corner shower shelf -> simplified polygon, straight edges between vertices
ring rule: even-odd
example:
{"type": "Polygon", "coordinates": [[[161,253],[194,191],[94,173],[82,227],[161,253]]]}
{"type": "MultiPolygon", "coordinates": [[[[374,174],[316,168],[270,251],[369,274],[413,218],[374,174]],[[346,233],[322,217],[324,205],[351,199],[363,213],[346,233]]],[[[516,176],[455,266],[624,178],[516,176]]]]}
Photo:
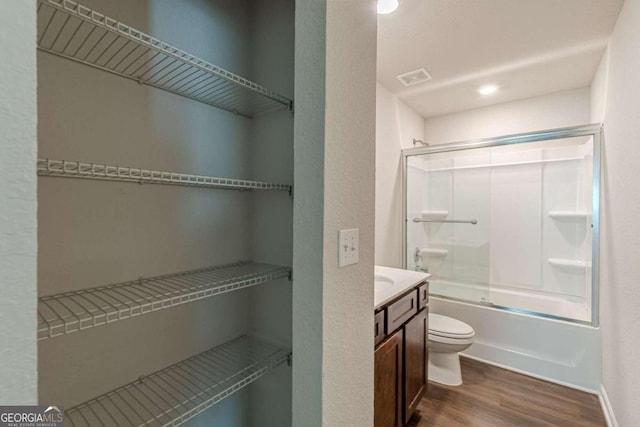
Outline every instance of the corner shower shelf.
{"type": "Polygon", "coordinates": [[[238,114],[249,117],[284,107],[293,108],[293,101],[244,78],[225,70],[104,15],[69,0],[38,0],[38,49],[83,64],[150,86],[238,114]]]}
{"type": "Polygon", "coordinates": [[[449,211],[445,210],[431,210],[429,211],[422,211],[421,215],[423,220],[440,219],[446,218],[449,214],[449,211]]]}
{"type": "Polygon", "coordinates": [[[137,280],[38,298],[38,339],[42,340],[63,335],[187,303],[209,297],[253,286],[272,280],[289,277],[291,269],[287,267],[243,261],[236,263],[149,278],[141,278],[137,280]]]}
{"type": "Polygon", "coordinates": [[[278,190],[292,192],[292,187],[289,185],[237,179],[212,177],[171,172],[150,170],[108,165],[59,160],[39,159],[37,166],[38,174],[42,176],[77,178],[159,184],[189,186],[236,190],[278,190]]]}
{"type": "Polygon", "coordinates": [[[428,256],[441,257],[445,257],[448,255],[449,251],[445,249],[431,248],[424,248],[420,250],[420,254],[424,254],[428,256]]]}
{"type": "Polygon", "coordinates": [[[549,211],[548,214],[550,218],[562,220],[562,219],[569,220],[584,220],[592,214],[586,211],[549,211]]]}
{"type": "Polygon", "coordinates": [[[584,261],[565,259],[553,258],[549,258],[548,261],[549,264],[556,267],[567,268],[569,269],[584,270],[591,265],[584,261]]]}
{"type": "Polygon", "coordinates": [[[291,357],[290,352],[250,336],[241,336],[233,340],[133,382],[68,410],[64,416],[71,426],[77,427],[104,426],[113,425],[130,427],[137,426],[178,426],[183,424],[230,395],[258,379],[273,369],[289,361],[291,357]]]}

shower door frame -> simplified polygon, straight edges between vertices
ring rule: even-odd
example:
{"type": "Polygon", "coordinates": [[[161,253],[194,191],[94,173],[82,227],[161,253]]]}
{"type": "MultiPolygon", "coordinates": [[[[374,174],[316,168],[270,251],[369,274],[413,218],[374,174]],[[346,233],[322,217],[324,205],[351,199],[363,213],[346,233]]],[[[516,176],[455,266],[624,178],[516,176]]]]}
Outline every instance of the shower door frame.
{"type": "Polygon", "coordinates": [[[600,295],[599,264],[601,180],[601,155],[603,140],[603,127],[601,123],[508,135],[474,140],[433,145],[424,147],[402,149],[402,211],[403,249],[402,258],[403,268],[407,269],[407,174],[408,158],[413,156],[466,150],[554,140],[584,136],[592,136],[593,142],[592,214],[591,297],[591,321],[585,321],[557,316],[544,313],[497,305],[487,302],[478,302],[438,295],[439,298],[508,311],[596,327],[599,327],[599,301],[600,295]]]}

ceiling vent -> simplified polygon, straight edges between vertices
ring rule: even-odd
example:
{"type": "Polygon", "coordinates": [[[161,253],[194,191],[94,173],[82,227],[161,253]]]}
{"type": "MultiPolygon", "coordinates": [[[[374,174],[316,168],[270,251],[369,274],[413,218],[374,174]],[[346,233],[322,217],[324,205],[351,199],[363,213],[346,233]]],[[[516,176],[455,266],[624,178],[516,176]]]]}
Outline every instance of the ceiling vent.
{"type": "Polygon", "coordinates": [[[424,68],[420,68],[420,69],[408,72],[397,76],[397,77],[404,85],[408,87],[423,83],[428,81],[432,79],[432,78],[428,71],[424,68]]]}

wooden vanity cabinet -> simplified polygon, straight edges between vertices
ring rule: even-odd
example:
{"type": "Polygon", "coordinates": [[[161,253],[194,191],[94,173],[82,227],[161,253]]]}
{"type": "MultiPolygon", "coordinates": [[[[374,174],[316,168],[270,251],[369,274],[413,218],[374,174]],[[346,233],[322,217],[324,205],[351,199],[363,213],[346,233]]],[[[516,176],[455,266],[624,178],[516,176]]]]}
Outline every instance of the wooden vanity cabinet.
{"type": "Polygon", "coordinates": [[[390,336],[381,344],[376,349],[374,353],[374,427],[399,427],[403,425],[402,419],[403,367],[403,338],[402,331],[398,330],[390,336]]]}
{"type": "Polygon", "coordinates": [[[374,427],[402,427],[408,422],[426,391],[428,376],[427,368],[428,364],[428,284],[422,283],[411,289],[380,309],[375,313],[376,325],[376,344],[374,356],[375,365],[374,372],[374,427]],[[386,334],[380,333],[380,321],[384,318],[384,330],[386,334]]]}

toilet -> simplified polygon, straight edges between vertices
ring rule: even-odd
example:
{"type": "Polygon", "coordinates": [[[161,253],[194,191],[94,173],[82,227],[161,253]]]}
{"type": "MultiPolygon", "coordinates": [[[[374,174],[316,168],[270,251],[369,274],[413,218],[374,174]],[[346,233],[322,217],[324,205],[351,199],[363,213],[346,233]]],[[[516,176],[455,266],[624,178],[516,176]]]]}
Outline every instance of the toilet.
{"type": "Polygon", "coordinates": [[[473,338],[475,333],[472,327],[461,321],[440,314],[430,313],[429,318],[428,343],[429,352],[428,369],[428,380],[450,386],[457,386],[462,384],[462,378],[459,357],[458,353],[468,348],[473,342],[473,338]]]}

